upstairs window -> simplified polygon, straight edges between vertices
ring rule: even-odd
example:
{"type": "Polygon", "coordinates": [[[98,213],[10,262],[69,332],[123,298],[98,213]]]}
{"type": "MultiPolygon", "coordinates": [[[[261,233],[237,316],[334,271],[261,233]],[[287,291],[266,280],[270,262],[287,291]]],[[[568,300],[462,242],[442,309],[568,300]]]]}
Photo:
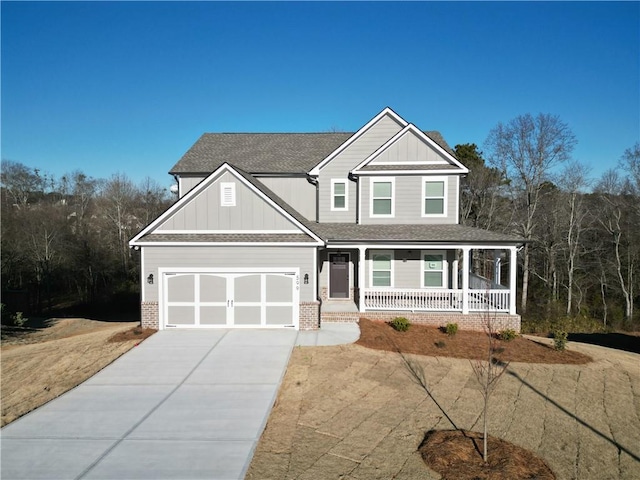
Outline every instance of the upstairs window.
{"type": "Polygon", "coordinates": [[[236,206],[236,194],[235,183],[231,182],[220,182],[220,194],[221,196],[220,201],[220,205],[224,207],[236,206]]]}
{"type": "Polygon", "coordinates": [[[331,182],[332,193],[331,196],[332,200],[331,209],[333,211],[344,211],[348,210],[348,197],[347,182],[344,180],[340,180],[332,179],[331,182]]]}
{"type": "Polygon", "coordinates": [[[446,216],[446,177],[423,177],[423,208],[422,215],[423,217],[432,216],[446,216]]]}
{"type": "Polygon", "coordinates": [[[371,217],[394,217],[394,178],[380,178],[378,179],[371,179],[371,217]]]}
{"type": "Polygon", "coordinates": [[[377,252],[372,252],[371,257],[371,275],[370,282],[372,287],[392,287],[392,276],[393,251],[379,251],[377,252]]]}

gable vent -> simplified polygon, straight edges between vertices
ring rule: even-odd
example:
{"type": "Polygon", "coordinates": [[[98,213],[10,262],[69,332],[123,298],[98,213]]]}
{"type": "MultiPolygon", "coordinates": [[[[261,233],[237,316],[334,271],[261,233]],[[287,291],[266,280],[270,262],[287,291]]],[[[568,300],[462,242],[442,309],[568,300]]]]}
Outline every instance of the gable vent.
{"type": "Polygon", "coordinates": [[[221,197],[220,201],[222,206],[236,206],[236,194],[235,183],[228,182],[221,182],[220,187],[221,197]]]}

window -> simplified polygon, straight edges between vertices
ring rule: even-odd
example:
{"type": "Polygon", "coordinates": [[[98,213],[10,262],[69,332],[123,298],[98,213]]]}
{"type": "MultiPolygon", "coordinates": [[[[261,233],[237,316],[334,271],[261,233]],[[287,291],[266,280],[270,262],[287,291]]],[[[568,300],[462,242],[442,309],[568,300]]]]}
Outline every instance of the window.
{"type": "Polygon", "coordinates": [[[379,179],[371,179],[371,216],[392,217],[394,216],[394,203],[393,199],[394,195],[394,178],[381,178],[379,179]]]}
{"type": "Polygon", "coordinates": [[[372,287],[392,287],[393,256],[393,252],[389,251],[379,251],[377,252],[372,252],[371,257],[371,275],[370,282],[372,287]]]}
{"type": "Polygon", "coordinates": [[[334,211],[344,211],[348,210],[347,186],[347,182],[343,180],[332,179],[331,182],[332,193],[331,195],[332,199],[331,210],[334,211]]]}
{"type": "Polygon", "coordinates": [[[445,253],[441,251],[422,251],[422,288],[446,288],[447,284],[447,263],[445,257],[445,253]]]}
{"type": "Polygon", "coordinates": [[[220,201],[221,206],[236,206],[235,183],[227,182],[221,182],[220,187],[221,198],[220,201]]]}
{"type": "Polygon", "coordinates": [[[423,177],[423,209],[422,216],[446,216],[446,212],[447,208],[446,203],[446,177],[423,177]]]}

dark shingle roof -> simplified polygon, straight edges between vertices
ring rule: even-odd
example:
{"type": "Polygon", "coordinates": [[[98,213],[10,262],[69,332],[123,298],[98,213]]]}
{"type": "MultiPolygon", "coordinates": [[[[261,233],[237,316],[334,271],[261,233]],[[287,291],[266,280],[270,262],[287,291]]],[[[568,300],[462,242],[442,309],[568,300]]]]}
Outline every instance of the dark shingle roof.
{"type": "Polygon", "coordinates": [[[225,162],[252,173],[305,173],[325,158],[349,138],[353,133],[205,133],[185,154],[170,171],[171,174],[186,173],[210,173],[225,162]]]}
{"type": "Polygon", "coordinates": [[[493,242],[519,244],[525,240],[521,237],[455,224],[418,225],[414,224],[386,225],[364,225],[340,223],[320,223],[309,225],[315,233],[329,244],[351,242],[409,242],[432,243],[444,242],[449,243],[489,243],[493,242]]]}
{"type": "Polygon", "coordinates": [[[185,242],[222,243],[226,242],[231,243],[240,243],[267,242],[271,243],[288,242],[315,242],[315,240],[308,235],[304,234],[259,234],[249,232],[245,233],[223,234],[208,233],[188,234],[148,234],[142,237],[140,241],[152,243],[157,242],[185,242]]]}
{"type": "MultiPolygon", "coordinates": [[[[169,174],[209,174],[225,162],[253,174],[260,173],[296,173],[303,174],[309,171],[350,138],[354,133],[205,133],[197,141],[170,170],[169,174]]],[[[452,155],[455,155],[439,132],[435,131],[423,132],[452,155]]]]}
{"type": "Polygon", "coordinates": [[[373,164],[369,164],[359,169],[360,172],[373,171],[385,171],[408,170],[417,170],[421,171],[432,170],[459,170],[458,166],[451,164],[429,164],[415,165],[417,164],[403,165],[399,164],[395,165],[380,165],[375,163],[373,164]]]}

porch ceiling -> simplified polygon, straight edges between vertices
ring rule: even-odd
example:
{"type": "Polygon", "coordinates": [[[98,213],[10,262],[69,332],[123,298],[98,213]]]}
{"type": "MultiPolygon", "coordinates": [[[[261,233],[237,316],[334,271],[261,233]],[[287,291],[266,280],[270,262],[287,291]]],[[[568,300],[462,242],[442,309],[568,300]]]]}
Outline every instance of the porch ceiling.
{"type": "Polygon", "coordinates": [[[519,245],[525,242],[523,238],[516,236],[455,224],[420,225],[410,224],[366,225],[335,223],[321,223],[308,226],[329,245],[343,243],[369,243],[373,242],[382,243],[419,243],[490,244],[519,245]]]}

